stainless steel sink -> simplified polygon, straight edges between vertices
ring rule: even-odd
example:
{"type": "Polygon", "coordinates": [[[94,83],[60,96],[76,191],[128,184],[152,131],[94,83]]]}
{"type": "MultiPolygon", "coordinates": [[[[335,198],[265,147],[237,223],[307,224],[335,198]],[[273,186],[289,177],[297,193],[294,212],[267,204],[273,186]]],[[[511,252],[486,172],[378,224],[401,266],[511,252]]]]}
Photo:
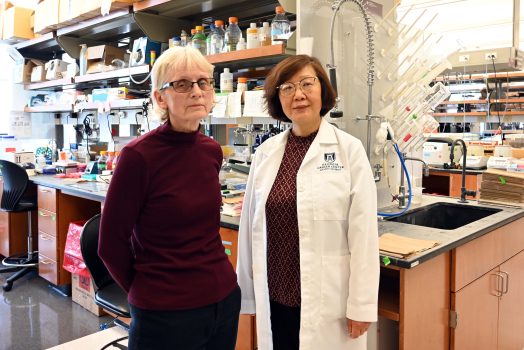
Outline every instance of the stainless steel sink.
{"type": "Polygon", "coordinates": [[[501,211],[501,209],[464,205],[452,203],[447,203],[439,202],[410,211],[405,214],[395,217],[386,220],[391,221],[446,230],[452,230],[458,228],[476,221],[501,211]]]}

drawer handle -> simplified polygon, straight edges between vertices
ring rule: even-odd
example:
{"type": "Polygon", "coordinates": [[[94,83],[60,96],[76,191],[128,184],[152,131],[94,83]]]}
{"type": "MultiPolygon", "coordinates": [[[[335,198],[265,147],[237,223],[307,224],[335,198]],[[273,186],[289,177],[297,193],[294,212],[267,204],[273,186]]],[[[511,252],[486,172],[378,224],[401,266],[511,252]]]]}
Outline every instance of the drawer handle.
{"type": "Polygon", "coordinates": [[[45,241],[50,241],[52,240],[51,236],[50,236],[46,234],[42,234],[41,233],[40,238],[45,241]]]}
{"type": "Polygon", "coordinates": [[[45,214],[44,212],[40,211],[39,210],[39,215],[43,217],[49,217],[52,215],[50,214],[45,214]]]}
{"type": "Polygon", "coordinates": [[[52,264],[52,262],[48,260],[41,258],[39,258],[40,263],[45,264],[43,265],[48,265],[52,264]]]}
{"type": "Polygon", "coordinates": [[[40,192],[45,193],[50,193],[51,191],[50,190],[40,189],[40,192]]]}

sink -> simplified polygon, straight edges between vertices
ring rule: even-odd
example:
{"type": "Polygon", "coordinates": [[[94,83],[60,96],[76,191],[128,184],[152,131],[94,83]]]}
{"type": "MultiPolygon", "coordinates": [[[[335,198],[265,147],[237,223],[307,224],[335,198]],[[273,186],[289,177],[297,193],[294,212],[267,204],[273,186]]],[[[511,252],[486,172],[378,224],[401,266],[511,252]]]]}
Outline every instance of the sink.
{"type": "Polygon", "coordinates": [[[452,230],[458,228],[476,221],[501,211],[501,209],[464,205],[459,204],[438,202],[433,204],[418,208],[405,214],[387,219],[387,221],[392,221],[409,224],[446,230],[452,230]]]}

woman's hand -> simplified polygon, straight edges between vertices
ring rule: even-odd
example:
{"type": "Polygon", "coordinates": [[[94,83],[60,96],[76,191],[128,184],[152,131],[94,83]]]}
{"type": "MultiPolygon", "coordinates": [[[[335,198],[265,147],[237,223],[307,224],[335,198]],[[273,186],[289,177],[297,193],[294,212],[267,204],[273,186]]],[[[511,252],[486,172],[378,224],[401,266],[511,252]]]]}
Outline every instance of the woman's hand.
{"type": "Polygon", "coordinates": [[[349,319],[347,319],[347,323],[348,331],[349,336],[354,339],[357,338],[363,334],[366,333],[370,325],[370,322],[364,322],[356,321],[349,319]]]}

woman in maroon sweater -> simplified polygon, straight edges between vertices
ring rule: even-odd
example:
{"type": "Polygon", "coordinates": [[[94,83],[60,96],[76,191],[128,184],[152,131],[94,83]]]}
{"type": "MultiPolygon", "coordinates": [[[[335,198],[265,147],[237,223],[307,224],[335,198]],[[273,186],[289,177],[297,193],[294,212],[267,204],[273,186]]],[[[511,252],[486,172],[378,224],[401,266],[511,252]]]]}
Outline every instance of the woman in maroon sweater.
{"type": "Polygon", "coordinates": [[[196,49],[188,47],[167,49],[159,58],[152,69],[152,93],[155,109],[165,123],[158,128],[131,142],[123,149],[107,194],[101,224],[99,254],[116,282],[127,292],[132,314],[129,343],[129,349],[231,349],[235,347],[240,305],[240,292],[234,271],[224,251],[219,233],[221,197],[218,175],[222,160],[222,152],[219,144],[199,132],[200,120],[208,116],[214,100],[213,79],[213,67],[196,49]]]}

